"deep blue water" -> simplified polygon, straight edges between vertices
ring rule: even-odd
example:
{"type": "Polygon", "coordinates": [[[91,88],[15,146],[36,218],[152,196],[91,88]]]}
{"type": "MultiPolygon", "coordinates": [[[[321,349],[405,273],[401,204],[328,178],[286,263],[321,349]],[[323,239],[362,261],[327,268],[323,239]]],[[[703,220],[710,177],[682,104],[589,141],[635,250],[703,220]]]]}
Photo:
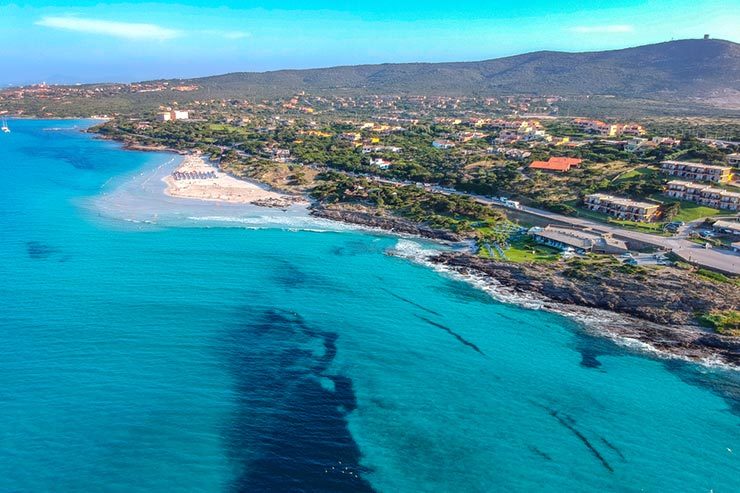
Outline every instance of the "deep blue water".
{"type": "Polygon", "coordinates": [[[126,152],[75,130],[85,122],[11,121],[13,132],[0,139],[0,491],[205,491],[627,491],[740,491],[740,410],[737,373],[649,357],[586,334],[575,322],[549,313],[498,303],[482,292],[403,259],[386,255],[400,240],[333,228],[311,221],[299,211],[284,213],[161,198],[158,176],[173,164],[169,155],[126,152]]]}

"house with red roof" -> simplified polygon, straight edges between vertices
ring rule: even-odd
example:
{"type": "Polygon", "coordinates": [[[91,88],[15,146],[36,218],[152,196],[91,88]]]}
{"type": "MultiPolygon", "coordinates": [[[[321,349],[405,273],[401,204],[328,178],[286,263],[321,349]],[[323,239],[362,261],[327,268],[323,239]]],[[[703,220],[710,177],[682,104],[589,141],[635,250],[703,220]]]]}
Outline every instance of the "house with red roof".
{"type": "Polygon", "coordinates": [[[577,158],[561,157],[552,157],[547,161],[533,161],[529,167],[533,169],[537,169],[549,171],[568,172],[572,167],[576,167],[582,163],[582,160],[577,158]]]}

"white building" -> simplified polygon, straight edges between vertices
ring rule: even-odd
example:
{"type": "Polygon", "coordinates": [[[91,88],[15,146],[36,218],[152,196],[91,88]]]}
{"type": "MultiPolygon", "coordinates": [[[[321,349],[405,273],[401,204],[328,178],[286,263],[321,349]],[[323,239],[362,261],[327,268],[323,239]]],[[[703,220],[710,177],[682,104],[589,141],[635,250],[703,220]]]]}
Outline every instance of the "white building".
{"type": "Polygon", "coordinates": [[[166,112],[160,113],[158,116],[159,121],[168,121],[181,120],[185,120],[189,119],[189,111],[174,110],[166,112]]]}
{"type": "Polygon", "coordinates": [[[530,229],[528,233],[531,236],[538,242],[562,250],[570,249],[580,254],[591,252],[611,254],[621,254],[628,251],[627,245],[624,241],[613,238],[610,234],[564,226],[559,226],[549,225],[544,228],[535,227],[530,229]]]}
{"type": "Polygon", "coordinates": [[[451,141],[447,140],[434,140],[432,144],[435,148],[444,150],[449,149],[455,147],[455,143],[451,141]]]}
{"type": "Polygon", "coordinates": [[[391,166],[391,162],[382,158],[373,158],[370,160],[370,164],[376,166],[381,169],[387,169],[391,166]]]}

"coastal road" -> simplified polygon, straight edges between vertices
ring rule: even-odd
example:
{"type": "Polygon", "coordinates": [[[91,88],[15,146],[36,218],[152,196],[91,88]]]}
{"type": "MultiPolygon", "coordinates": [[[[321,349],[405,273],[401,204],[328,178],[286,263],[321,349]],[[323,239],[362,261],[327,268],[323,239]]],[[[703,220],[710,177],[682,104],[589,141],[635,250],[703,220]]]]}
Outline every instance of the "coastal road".
{"type": "MultiPolygon", "coordinates": [[[[575,226],[586,227],[599,232],[609,233],[616,237],[652,245],[672,252],[688,262],[719,271],[736,275],[740,275],[740,255],[731,251],[708,248],[680,237],[666,237],[628,230],[580,218],[576,218],[534,208],[522,206],[520,211],[546,219],[575,226]]],[[[489,204],[494,202],[488,200],[489,204]]]]}
{"type": "MultiPolygon", "coordinates": [[[[507,208],[499,201],[482,196],[461,192],[448,188],[436,186],[427,186],[427,188],[439,193],[450,195],[464,195],[475,199],[480,203],[500,208],[514,210],[554,222],[585,228],[604,233],[609,233],[616,237],[627,241],[631,240],[669,251],[690,263],[725,273],[736,275],[740,275],[740,254],[727,250],[707,248],[681,237],[666,237],[624,229],[586,219],[568,216],[541,209],[525,206],[515,209],[507,208]]],[[[385,183],[399,185],[408,185],[408,183],[376,177],[371,175],[362,175],[368,178],[385,183]]]]}

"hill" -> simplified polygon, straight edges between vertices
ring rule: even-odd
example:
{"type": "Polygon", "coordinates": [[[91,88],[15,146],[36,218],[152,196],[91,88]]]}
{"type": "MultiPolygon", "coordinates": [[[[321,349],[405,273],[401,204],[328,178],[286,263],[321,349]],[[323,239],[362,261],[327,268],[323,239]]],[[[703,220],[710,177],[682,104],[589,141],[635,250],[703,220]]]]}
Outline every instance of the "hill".
{"type": "Polygon", "coordinates": [[[302,70],[286,70],[258,73],[237,73],[187,80],[215,93],[231,96],[291,94],[301,90],[315,94],[324,93],[446,95],[554,94],[568,96],[601,95],[658,100],[670,100],[680,96],[705,100],[740,99],[740,45],[729,41],[702,39],[674,41],[611,51],[576,53],[545,51],[477,62],[388,64],[349,66],[302,70]]]}
{"type": "Polygon", "coordinates": [[[115,84],[92,84],[80,86],[56,86],[26,92],[11,88],[0,92],[0,111],[45,116],[84,116],[114,113],[141,113],[177,101],[182,104],[192,100],[269,98],[291,96],[302,91],[314,95],[354,95],[473,96],[550,95],[563,96],[567,99],[558,103],[561,114],[600,117],[633,118],[647,116],[722,116],[734,118],[740,116],[740,44],[723,40],[681,40],[610,51],[574,53],[545,51],[475,62],[383,64],[264,72],[244,72],[198,78],[149,81],[137,85],[115,84]],[[140,90],[143,86],[166,87],[162,82],[168,82],[170,86],[193,86],[198,89],[185,92],[140,90]]]}

